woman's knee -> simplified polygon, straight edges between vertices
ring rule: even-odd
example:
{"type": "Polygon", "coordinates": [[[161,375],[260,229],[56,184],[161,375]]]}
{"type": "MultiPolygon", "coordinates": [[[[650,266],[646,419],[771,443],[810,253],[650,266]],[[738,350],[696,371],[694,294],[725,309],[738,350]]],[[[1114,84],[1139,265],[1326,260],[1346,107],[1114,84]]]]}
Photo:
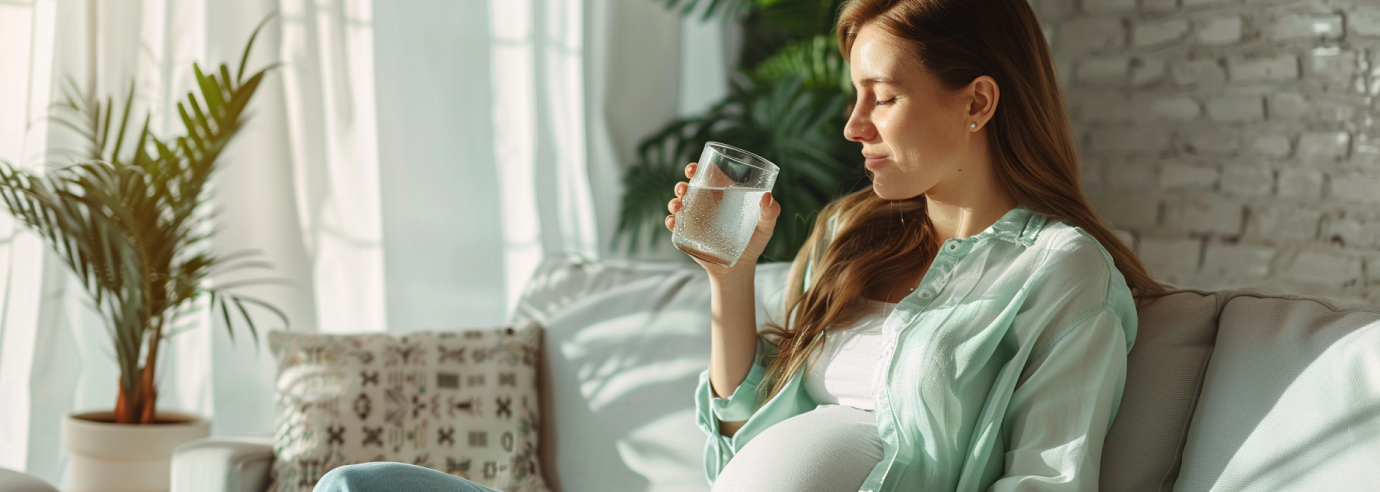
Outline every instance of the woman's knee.
{"type": "Polygon", "coordinates": [[[313,492],[370,492],[376,490],[383,490],[390,483],[415,472],[412,465],[393,462],[369,462],[336,467],[321,477],[313,492]]]}
{"type": "Polygon", "coordinates": [[[365,488],[381,472],[386,473],[388,468],[397,463],[379,462],[370,462],[336,467],[320,478],[313,492],[368,492],[365,488]]]}
{"type": "Polygon", "coordinates": [[[431,469],[403,463],[391,462],[370,462],[338,467],[325,474],[318,482],[313,492],[370,492],[395,490],[400,486],[419,491],[455,492],[490,492],[494,490],[479,485],[462,478],[431,469]]]}

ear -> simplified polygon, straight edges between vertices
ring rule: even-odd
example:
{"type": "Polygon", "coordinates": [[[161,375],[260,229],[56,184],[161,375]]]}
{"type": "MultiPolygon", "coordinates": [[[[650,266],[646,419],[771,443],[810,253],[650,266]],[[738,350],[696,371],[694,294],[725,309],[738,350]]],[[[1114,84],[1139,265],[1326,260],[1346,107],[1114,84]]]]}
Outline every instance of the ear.
{"type": "Polygon", "coordinates": [[[977,123],[977,129],[970,129],[975,132],[985,127],[995,113],[1000,97],[1000,88],[993,77],[986,75],[982,75],[973,80],[964,91],[968,103],[966,108],[968,121],[977,123]]]}

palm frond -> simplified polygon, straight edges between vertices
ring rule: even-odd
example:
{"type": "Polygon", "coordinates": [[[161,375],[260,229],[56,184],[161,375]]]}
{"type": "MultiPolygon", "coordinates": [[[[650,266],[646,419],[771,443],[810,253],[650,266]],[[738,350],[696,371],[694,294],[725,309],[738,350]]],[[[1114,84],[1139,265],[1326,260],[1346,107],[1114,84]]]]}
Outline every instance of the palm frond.
{"type": "Polygon", "coordinates": [[[777,84],[758,88],[735,86],[731,98],[702,115],[675,120],[642,142],[638,150],[639,159],[624,175],[624,191],[617,232],[629,252],[663,241],[668,233],[663,224],[666,202],[674,197],[672,189],[675,183],[684,180],[683,167],[696,159],[705,142],[717,141],[751,150],[781,167],[773,193],[782,207],[782,218],[763,256],[767,259],[790,260],[808,236],[814,214],[831,200],[866,184],[861,167],[845,165],[846,159],[857,155],[858,146],[843,139],[841,134],[847,98],[841,94],[807,90],[799,77],[787,76],[777,84]]]}
{"type": "Polygon", "coordinates": [[[838,51],[836,37],[828,35],[818,35],[811,38],[792,42],[748,71],[747,75],[758,85],[773,85],[793,76],[800,79],[805,87],[812,90],[847,92],[851,91],[848,68],[838,51]]]}

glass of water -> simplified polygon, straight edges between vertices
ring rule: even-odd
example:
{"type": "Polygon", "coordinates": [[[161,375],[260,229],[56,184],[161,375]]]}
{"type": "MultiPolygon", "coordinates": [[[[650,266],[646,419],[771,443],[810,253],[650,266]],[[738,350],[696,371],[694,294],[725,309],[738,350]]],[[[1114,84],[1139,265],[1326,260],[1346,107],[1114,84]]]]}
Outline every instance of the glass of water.
{"type": "Polygon", "coordinates": [[[717,142],[709,142],[705,146],[687,190],[682,199],[682,208],[676,213],[672,242],[680,250],[698,259],[731,268],[745,250],[758,222],[761,199],[773,186],[780,168],[767,160],[750,152],[717,142]]]}

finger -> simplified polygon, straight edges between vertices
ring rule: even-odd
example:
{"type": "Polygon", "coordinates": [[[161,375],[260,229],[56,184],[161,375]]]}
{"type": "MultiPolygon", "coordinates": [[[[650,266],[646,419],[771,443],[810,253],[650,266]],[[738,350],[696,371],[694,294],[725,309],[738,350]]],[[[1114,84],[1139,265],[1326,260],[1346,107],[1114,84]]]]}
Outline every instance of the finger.
{"type": "Polygon", "coordinates": [[[761,211],[760,218],[765,221],[769,221],[774,222],[781,212],[780,204],[774,200],[774,196],[769,192],[765,193],[761,201],[761,211]]]}
{"type": "Polygon", "coordinates": [[[674,231],[675,217],[674,215],[668,215],[664,221],[666,226],[668,230],[674,231]]]}
{"type": "Polygon", "coordinates": [[[674,189],[676,197],[683,197],[687,191],[689,186],[687,182],[680,182],[675,185],[674,189]]]}
{"type": "Polygon", "coordinates": [[[693,177],[697,168],[697,163],[692,162],[686,166],[685,170],[685,174],[688,179],[693,177]]]}
{"type": "Polygon", "coordinates": [[[677,198],[669,201],[668,204],[668,211],[673,214],[677,213],[682,208],[682,204],[681,199],[677,198]]]}

